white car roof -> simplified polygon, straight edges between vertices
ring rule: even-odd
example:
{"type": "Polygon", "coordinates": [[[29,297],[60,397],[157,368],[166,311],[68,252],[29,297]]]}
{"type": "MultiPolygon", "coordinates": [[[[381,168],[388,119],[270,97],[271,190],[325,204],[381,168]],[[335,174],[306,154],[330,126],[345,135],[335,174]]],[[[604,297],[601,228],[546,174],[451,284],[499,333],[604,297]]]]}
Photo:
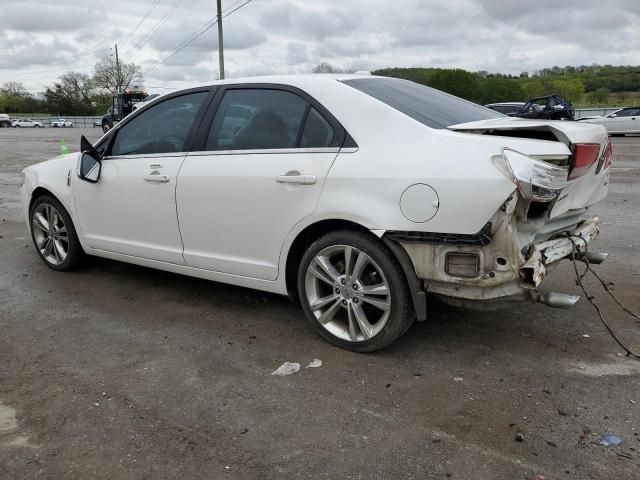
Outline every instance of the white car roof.
{"type": "Polygon", "coordinates": [[[167,92],[160,94],[159,97],[155,97],[152,101],[169,94],[180,91],[192,88],[244,83],[248,84],[253,83],[267,83],[288,85],[300,88],[306,88],[320,86],[329,82],[333,82],[343,80],[371,78],[393,78],[366,74],[288,74],[286,75],[272,75],[230,78],[222,80],[215,80],[207,82],[202,82],[188,86],[179,87],[167,92]]]}

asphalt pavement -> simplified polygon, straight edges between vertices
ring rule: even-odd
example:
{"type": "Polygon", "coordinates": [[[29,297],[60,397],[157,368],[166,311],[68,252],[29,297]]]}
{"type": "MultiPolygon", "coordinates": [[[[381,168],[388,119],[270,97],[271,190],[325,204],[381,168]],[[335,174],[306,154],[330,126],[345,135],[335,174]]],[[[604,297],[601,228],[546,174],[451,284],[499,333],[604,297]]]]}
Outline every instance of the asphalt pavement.
{"type": "MultiPolygon", "coordinates": [[[[45,267],[34,251],[18,202],[19,171],[24,167],[58,154],[61,138],[69,150],[77,150],[81,133],[93,141],[101,135],[98,129],[0,129],[0,478],[228,479],[536,479],[640,479],[640,362],[624,356],[599,322],[591,306],[583,299],[572,310],[557,310],[537,304],[522,304],[497,312],[476,312],[430,303],[428,322],[415,324],[403,338],[377,354],[355,354],[327,345],[308,327],[300,309],[283,297],[96,258],[80,271],[60,274],[45,267]],[[284,362],[300,362],[301,370],[284,378],[270,375],[284,362]],[[622,443],[604,447],[601,438],[612,434],[622,443]],[[322,366],[306,368],[316,358],[322,366]]],[[[640,137],[614,138],[615,157],[609,198],[593,209],[602,219],[602,234],[593,247],[611,254],[606,263],[597,267],[617,296],[636,312],[640,309],[640,137]]],[[[586,281],[613,327],[635,349],[640,351],[640,324],[622,313],[593,281],[586,281]]],[[[549,290],[579,293],[567,261],[545,281],[549,290]]]]}

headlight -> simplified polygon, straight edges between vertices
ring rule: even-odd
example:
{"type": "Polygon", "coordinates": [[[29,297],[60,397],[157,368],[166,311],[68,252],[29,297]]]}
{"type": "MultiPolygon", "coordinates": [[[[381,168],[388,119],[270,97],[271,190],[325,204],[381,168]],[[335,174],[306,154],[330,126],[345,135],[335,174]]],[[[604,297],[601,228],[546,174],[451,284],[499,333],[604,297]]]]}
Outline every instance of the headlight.
{"type": "Polygon", "coordinates": [[[561,189],[567,185],[568,169],[531,158],[514,150],[504,148],[501,155],[492,156],[493,164],[508,178],[513,181],[524,198],[531,200],[545,202],[549,201],[556,197],[561,189]]]}

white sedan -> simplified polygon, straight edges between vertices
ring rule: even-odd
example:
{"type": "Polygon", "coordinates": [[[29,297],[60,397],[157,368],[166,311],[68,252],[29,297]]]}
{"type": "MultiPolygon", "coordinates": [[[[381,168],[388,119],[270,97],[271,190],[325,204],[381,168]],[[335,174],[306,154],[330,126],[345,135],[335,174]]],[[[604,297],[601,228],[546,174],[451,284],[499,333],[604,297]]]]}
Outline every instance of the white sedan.
{"type": "Polygon", "coordinates": [[[611,113],[605,116],[580,119],[581,122],[603,125],[607,130],[610,135],[640,134],[640,107],[626,107],[611,113]]]}
{"type": "Polygon", "coordinates": [[[43,128],[43,123],[38,121],[35,121],[31,119],[17,119],[13,121],[12,122],[12,127],[23,128],[43,128]]]}
{"type": "MultiPolygon", "coordinates": [[[[53,270],[66,271],[79,267],[85,255],[94,255],[183,274],[296,297],[314,329],[330,343],[359,352],[382,349],[427,316],[426,291],[454,305],[485,308],[524,299],[558,307],[570,307],[579,297],[539,290],[547,268],[593,241],[599,231],[598,218],[587,215],[587,209],[607,195],[611,149],[605,129],[597,125],[512,118],[436,90],[401,79],[354,75],[308,75],[233,79],[164,95],[125,118],[94,145],[82,138],[81,153],[67,154],[25,169],[21,196],[26,219],[39,257],[53,270]]],[[[590,251],[592,262],[603,258],[590,251]]]]}
{"type": "Polygon", "coordinates": [[[73,127],[73,123],[72,122],[65,119],[58,119],[51,122],[51,127],[58,128],[69,128],[73,127]]]}

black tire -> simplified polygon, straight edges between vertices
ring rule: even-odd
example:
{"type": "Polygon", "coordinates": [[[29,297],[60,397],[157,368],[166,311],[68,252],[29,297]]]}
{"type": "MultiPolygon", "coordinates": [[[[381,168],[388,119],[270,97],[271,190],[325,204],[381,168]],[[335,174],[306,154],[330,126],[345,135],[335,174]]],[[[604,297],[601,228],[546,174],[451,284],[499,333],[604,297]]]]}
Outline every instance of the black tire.
{"type": "MultiPolygon", "coordinates": [[[[299,267],[297,283],[299,299],[305,315],[319,335],[332,344],[351,351],[363,353],[383,349],[405,333],[411,326],[415,318],[415,314],[408,284],[402,269],[394,255],[385,245],[372,235],[364,232],[348,230],[342,230],[325,234],[310,245],[303,256],[299,267]],[[352,341],[336,336],[321,324],[315,316],[309,304],[306,288],[306,281],[307,271],[311,263],[319,252],[334,246],[347,246],[355,248],[369,256],[378,266],[387,282],[390,295],[390,305],[388,319],[380,331],[370,338],[357,341],[352,341]]],[[[362,302],[361,309],[366,304],[362,302]]]]}
{"type": "Polygon", "coordinates": [[[29,212],[31,237],[37,252],[44,263],[50,268],[57,271],[71,271],[77,269],[85,258],[85,254],[78,239],[77,234],[70,216],[62,204],[56,198],[49,194],[45,194],[37,198],[32,204],[29,212]],[[36,239],[36,229],[33,224],[35,211],[42,205],[50,205],[54,207],[60,215],[67,229],[68,237],[68,249],[66,258],[60,264],[55,264],[46,259],[38,247],[36,239]]]}
{"type": "Polygon", "coordinates": [[[109,123],[107,121],[103,121],[102,123],[102,127],[103,133],[105,133],[106,134],[110,129],[109,123]]]}

